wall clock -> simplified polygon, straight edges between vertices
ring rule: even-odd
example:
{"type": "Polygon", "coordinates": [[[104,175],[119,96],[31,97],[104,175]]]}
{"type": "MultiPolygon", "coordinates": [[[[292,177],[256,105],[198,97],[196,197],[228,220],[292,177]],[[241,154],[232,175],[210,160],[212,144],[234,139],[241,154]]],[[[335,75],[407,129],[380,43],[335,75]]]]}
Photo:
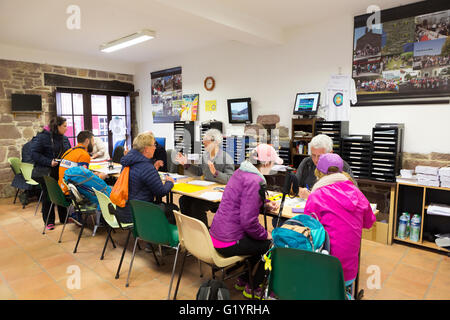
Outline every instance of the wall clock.
{"type": "Polygon", "coordinates": [[[204,86],[206,90],[211,91],[214,89],[215,85],[215,81],[213,77],[209,76],[210,77],[206,77],[204,81],[204,86]]]}

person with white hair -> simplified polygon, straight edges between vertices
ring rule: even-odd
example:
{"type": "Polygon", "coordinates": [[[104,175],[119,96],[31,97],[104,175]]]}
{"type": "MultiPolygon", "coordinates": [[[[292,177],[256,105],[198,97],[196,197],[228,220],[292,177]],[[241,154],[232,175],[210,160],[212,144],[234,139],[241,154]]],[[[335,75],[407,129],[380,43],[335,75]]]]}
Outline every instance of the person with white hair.
{"type": "MultiPolygon", "coordinates": [[[[312,138],[310,144],[311,156],[307,157],[301,161],[296,173],[296,176],[298,180],[300,189],[299,188],[299,193],[300,197],[304,198],[308,198],[310,191],[317,180],[317,178],[314,173],[319,159],[322,154],[329,153],[333,153],[333,143],[332,139],[328,136],[324,134],[319,134],[312,138]]],[[[344,161],[343,171],[346,172],[354,179],[353,174],[349,165],[344,161]]]]}
{"type": "MultiPolygon", "coordinates": [[[[188,165],[188,161],[186,156],[180,153],[177,156],[175,161],[185,166],[195,173],[198,176],[204,175],[204,180],[215,182],[221,184],[227,184],[234,172],[234,161],[229,154],[223,151],[222,146],[223,137],[220,131],[216,129],[211,129],[205,132],[202,141],[205,148],[205,151],[202,157],[202,161],[200,165],[188,165]]],[[[219,204],[208,201],[194,198],[187,196],[182,196],[179,200],[180,208],[182,213],[200,220],[204,222],[207,227],[208,223],[206,212],[209,210],[216,213],[219,204]]]]}

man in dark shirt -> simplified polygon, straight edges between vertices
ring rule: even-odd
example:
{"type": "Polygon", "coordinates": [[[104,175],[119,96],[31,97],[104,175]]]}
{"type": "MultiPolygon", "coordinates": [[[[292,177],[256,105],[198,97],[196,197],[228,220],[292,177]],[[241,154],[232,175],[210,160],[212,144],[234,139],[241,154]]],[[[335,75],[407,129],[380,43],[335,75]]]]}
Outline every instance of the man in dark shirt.
{"type": "MultiPolygon", "coordinates": [[[[332,139],[328,136],[324,134],[319,134],[312,139],[310,143],[311,149],[311,156],[306,158],[302,160],[297,170],[296,174],[299,184],[299,193],[300,197],[304,198],[308,197],[313,186],[316,183],[317,179],[314,173],[318,161],[320,156],[325,153],[333,153],[333,143],[332,139]]],[[[354,179],[350,166],[344,161],[343,171],[347,172],[354,179]]]]}

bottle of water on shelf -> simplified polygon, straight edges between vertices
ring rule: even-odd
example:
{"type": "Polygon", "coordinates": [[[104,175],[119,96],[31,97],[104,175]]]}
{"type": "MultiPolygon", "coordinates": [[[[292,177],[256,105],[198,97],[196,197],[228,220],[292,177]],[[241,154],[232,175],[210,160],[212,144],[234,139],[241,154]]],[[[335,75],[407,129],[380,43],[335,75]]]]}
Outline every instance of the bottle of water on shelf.
{"type": "Polygon", "coordinates": [[[407,212],[403,213],[405,214],[407,218],[406,227],[405,238],[408,238],[410,236],[410,232],[411,218],[410,214],[407,212]]]}
{"type": "Polygon", "coordinates": [[[405,239],[406,237],[406,227],[408,219],[408,218],[405,213],[402,213],[401,217],[399,219],[399,223],[398,232],[397,234],[399,239],[405,239]]]}
{"type": "Polygon", "coordinates": [[[412,241],[418,242],[420,237],[421,218],[418,214],[415,214],[411,220],[411,224],[410,239],[412,241]]]}

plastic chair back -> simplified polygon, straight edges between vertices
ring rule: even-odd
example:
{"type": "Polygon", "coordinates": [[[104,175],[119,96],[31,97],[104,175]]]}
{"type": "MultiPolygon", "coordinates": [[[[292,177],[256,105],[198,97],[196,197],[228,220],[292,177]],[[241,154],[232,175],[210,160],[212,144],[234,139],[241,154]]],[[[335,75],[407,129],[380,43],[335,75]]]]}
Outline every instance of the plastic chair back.
{"type": "MultiPolygon", "coordinates": [[[[108,207],[108,203],[112,203],[107,195],[93,188],[98,200],[103,218],[107,222],[110,227],[115,228],[119,228],[119,225],[115,216],[110,213],[108,207]]],[[[113,203],[112,205],[115,207],[113,203]]]]}
{"type": "Polygon", "coordinates": [[[269,279],[269,292],[272,291],[281,299],[286,300],[345,300],[345,286],[342,267],[340,261],[335,257],[328,255],[296,249],[279,247],[272,250],[272,269],[269,279]]]}
{"type": "Polygon", "coordinates": [[[152,203],[138,200],[130,200],[129,203],[131,209],[133,220],[135,236],[141,239],[149,242],[168,245],[174,247],[178,245],[178,232],[174,232],[175,226],[171,227],[164,213],[161,208],[152,203]]]}
{"type": "Polygon", "coordinates": [[[24,178],[28,184],[30,184],[37,185],[38,183],[34,180],[31,178],[34,165],[29,163],[22,162],[20,166],[20,170],[24,178]]]}
{"type": "Polygon", "coordinates": [[[204,223],[197,219],[184,215],[178,211],[174,210],[177,226],[179,231],[179,235],[181,243],[190,253],[200,260],[209,264],[213,264],[219,267],[225,267],[229,265],[245,259],[248,256],[235,256],[226,258],[217,253],[214,247],[208,230],[204,223]]]}
{"type": "Polygon", "coordinates": [[[15,175],[16,175],[21,173],[20,169],[21,165],[21,160],[19,158],[15,157],[11,157],[7,159],[15,175]]]}
{"type": "Polygon", "coordinates": [[[47,188],[48,194],[50,201],[56,205],[68,208],[70,205],[70,203],[66,198],[58,184],[56,180],[52,177],[48,176],[44,176],[44,180],[47,188]]]}

